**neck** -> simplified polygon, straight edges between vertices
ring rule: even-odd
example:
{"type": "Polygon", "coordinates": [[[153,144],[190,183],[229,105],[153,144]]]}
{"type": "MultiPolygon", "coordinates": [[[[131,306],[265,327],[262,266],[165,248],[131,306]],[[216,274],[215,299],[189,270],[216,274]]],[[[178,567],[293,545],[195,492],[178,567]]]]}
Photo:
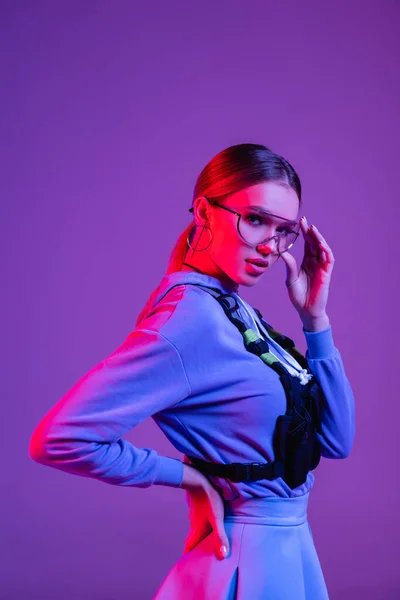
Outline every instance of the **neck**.
{"type": "MultiPolygon", "coordinates": [[[[183,262],[182,265],[188,267],[190,267],[190,269],[193,269],[200,273],[205,274],[207,273],[205,273],[196,267],[186,262],[183,262]]],[[[184,270],[186,269],[181,269],[184,270]]]]}
{"type": "Polygon", "coordinates": [[[197,265],[193,263],[198,261],[189,260],[185,260],[182,264],[181,270],[185,271],[188,270],[194,270],[199,273],[213,277],[219,280],[225,287],[234,292],[238,293],[238,284],[226,275],[222,270],[218,269],[212,269],[208,268],[204,265],[197,265]]]}

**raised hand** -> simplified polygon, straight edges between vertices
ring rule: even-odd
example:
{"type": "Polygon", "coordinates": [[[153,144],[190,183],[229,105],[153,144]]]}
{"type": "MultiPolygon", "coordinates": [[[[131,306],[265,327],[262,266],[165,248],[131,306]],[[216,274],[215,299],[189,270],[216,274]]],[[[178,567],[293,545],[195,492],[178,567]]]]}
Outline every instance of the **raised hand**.
{"type": "Polygon", "coordinates": [[[299,271],[295,257],[288,252],[280,254],[286,265],[287,273],[286,283],[290,300],[303,319],[319,319],[326,315],[326,308],[332,272],[335,260],[332,251],[324,238],[314,225],[309,228],[306,218],[302,217],[300,224],[305,242],[304,247],[304,255],[299,271]]]}

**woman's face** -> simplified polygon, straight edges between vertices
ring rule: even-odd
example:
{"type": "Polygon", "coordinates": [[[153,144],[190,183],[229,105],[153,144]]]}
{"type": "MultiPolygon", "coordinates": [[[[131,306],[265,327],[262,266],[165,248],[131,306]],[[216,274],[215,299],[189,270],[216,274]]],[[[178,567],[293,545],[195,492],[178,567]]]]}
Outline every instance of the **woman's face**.
{"type": "MultiPolygon", "coordinates": [[[[225,276],[234,283],[239,285],[252,286],[257,283],[265,272],[272,268],[279,257],[276,238],[255,246],[248,245],[239,235],[237,226],[238,216],[208,202],[203,199],[208,205],[207,212],[208,220],[207,224],[212,233],[212,242],[208,250],[209,257],[217,269],[222,271],[225,276]],[[261,259],[268,262],[268,266],[259,270],[247,262],[250,260],[261,259]]],[[[223,205],[238,212],[250,207],[257,207],[277,216],[267,216],[263,221],[264,229],[268,238],[285,229],[297,229],[299,205],[299,199],[294,189],[276,182],[265,182],[244,189],[231,195],[223,201],[223,205]]]]}

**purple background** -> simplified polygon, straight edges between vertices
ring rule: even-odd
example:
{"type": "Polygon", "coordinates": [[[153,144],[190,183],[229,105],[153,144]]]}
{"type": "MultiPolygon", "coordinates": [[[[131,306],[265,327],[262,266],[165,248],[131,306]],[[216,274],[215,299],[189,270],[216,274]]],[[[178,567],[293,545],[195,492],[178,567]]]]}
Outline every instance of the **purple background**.
{"type": "MultiPolygon", "coordinates": [[[[241,142],[263,143],[288,159],[298,171],[304,189],[303,213],[320,228],[336,258],[327,311],[356,399],[356,440],[348,460],[321,460],[310,501],[309,518],[332,600],[400,598],[399,538],[398,386],[394,374],[399,332],[394,314],[398,275],[399,208],[400,2],[395,0],[320,2],[230,2],[26,1],[1,2],[1,255],[5,260],[2,272],[2,456],[0,600],[149,600],[181,553],[188,526],[184,490],[156,486],[146,489],[111,486],[37,465],[28,456],[29,437],[44,414],[90,369],[124,341],[146,299],[163,276],[173,244],[188,222],[194,181],[205,164],[224,147],[241,142]]],[[[244,298],[261,310],[267,320],[305,349],[301,323],[286,293],[284,264],[282,260],[253,289],[239,288],[244,298]]],[[[127,436],[135,445],[153,447],[164,454],[181,457],[149,419],[127,436]]],[[[300,239],[293,252],[300,261],[304,244],[300,239]]]]}

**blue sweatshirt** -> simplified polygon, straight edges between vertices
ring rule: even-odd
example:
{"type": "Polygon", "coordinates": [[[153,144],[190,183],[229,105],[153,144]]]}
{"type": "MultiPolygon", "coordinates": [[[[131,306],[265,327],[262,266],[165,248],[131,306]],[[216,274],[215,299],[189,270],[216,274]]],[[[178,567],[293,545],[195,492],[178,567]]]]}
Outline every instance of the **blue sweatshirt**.
{"type": "MultiPolygon", "coordinates": [[[[160,454],[152,448],[139,448],[121,437],[150,415],[177,450],[184,454],[219,463],[240,462],[265,462],[274,460],[272,439],[277,417],[286,412],[286,397],[278,374],[258,357],[246,350],[242,335],[226,316],[221,306],[208,292],[191,285],[179,285],[166,294],[173,285],[195,283],[216,287],[224,293],[233,293],[216,278],[196,272],[179,271],[164,276],[155,294],[157,303],[120,346],[83,376],[50,410],[35,429],[30,442],[30,456],[34,461],[77,475],[95,478],[108,484],[138,487],[155,485],[182,486],[183,464],[181,460],[160,454]]],[[[324,458],[345,458],[350,454],[355,434],[355,415],[354,398],[339,351],[334,345],[331,326],[322,331],[309,333],[303,329],[307,345],[306,357],[311,371],[322,388],[322,433],[318,434],[324,458]]],[[[275,496],[290,497],[303,495],[313,487],[315,473],[309,472],[305,483],[292,490],[282,479],[239,482],[208,476],[226,499],[275,496]]],[[[289,370],[305,382],[303,369],[282,348],[268,338],[271,350],[289,370]]],[[[259,319],[248,303],[235,294],[244,309],[249,311],[262,331],[259,319]]]]}

